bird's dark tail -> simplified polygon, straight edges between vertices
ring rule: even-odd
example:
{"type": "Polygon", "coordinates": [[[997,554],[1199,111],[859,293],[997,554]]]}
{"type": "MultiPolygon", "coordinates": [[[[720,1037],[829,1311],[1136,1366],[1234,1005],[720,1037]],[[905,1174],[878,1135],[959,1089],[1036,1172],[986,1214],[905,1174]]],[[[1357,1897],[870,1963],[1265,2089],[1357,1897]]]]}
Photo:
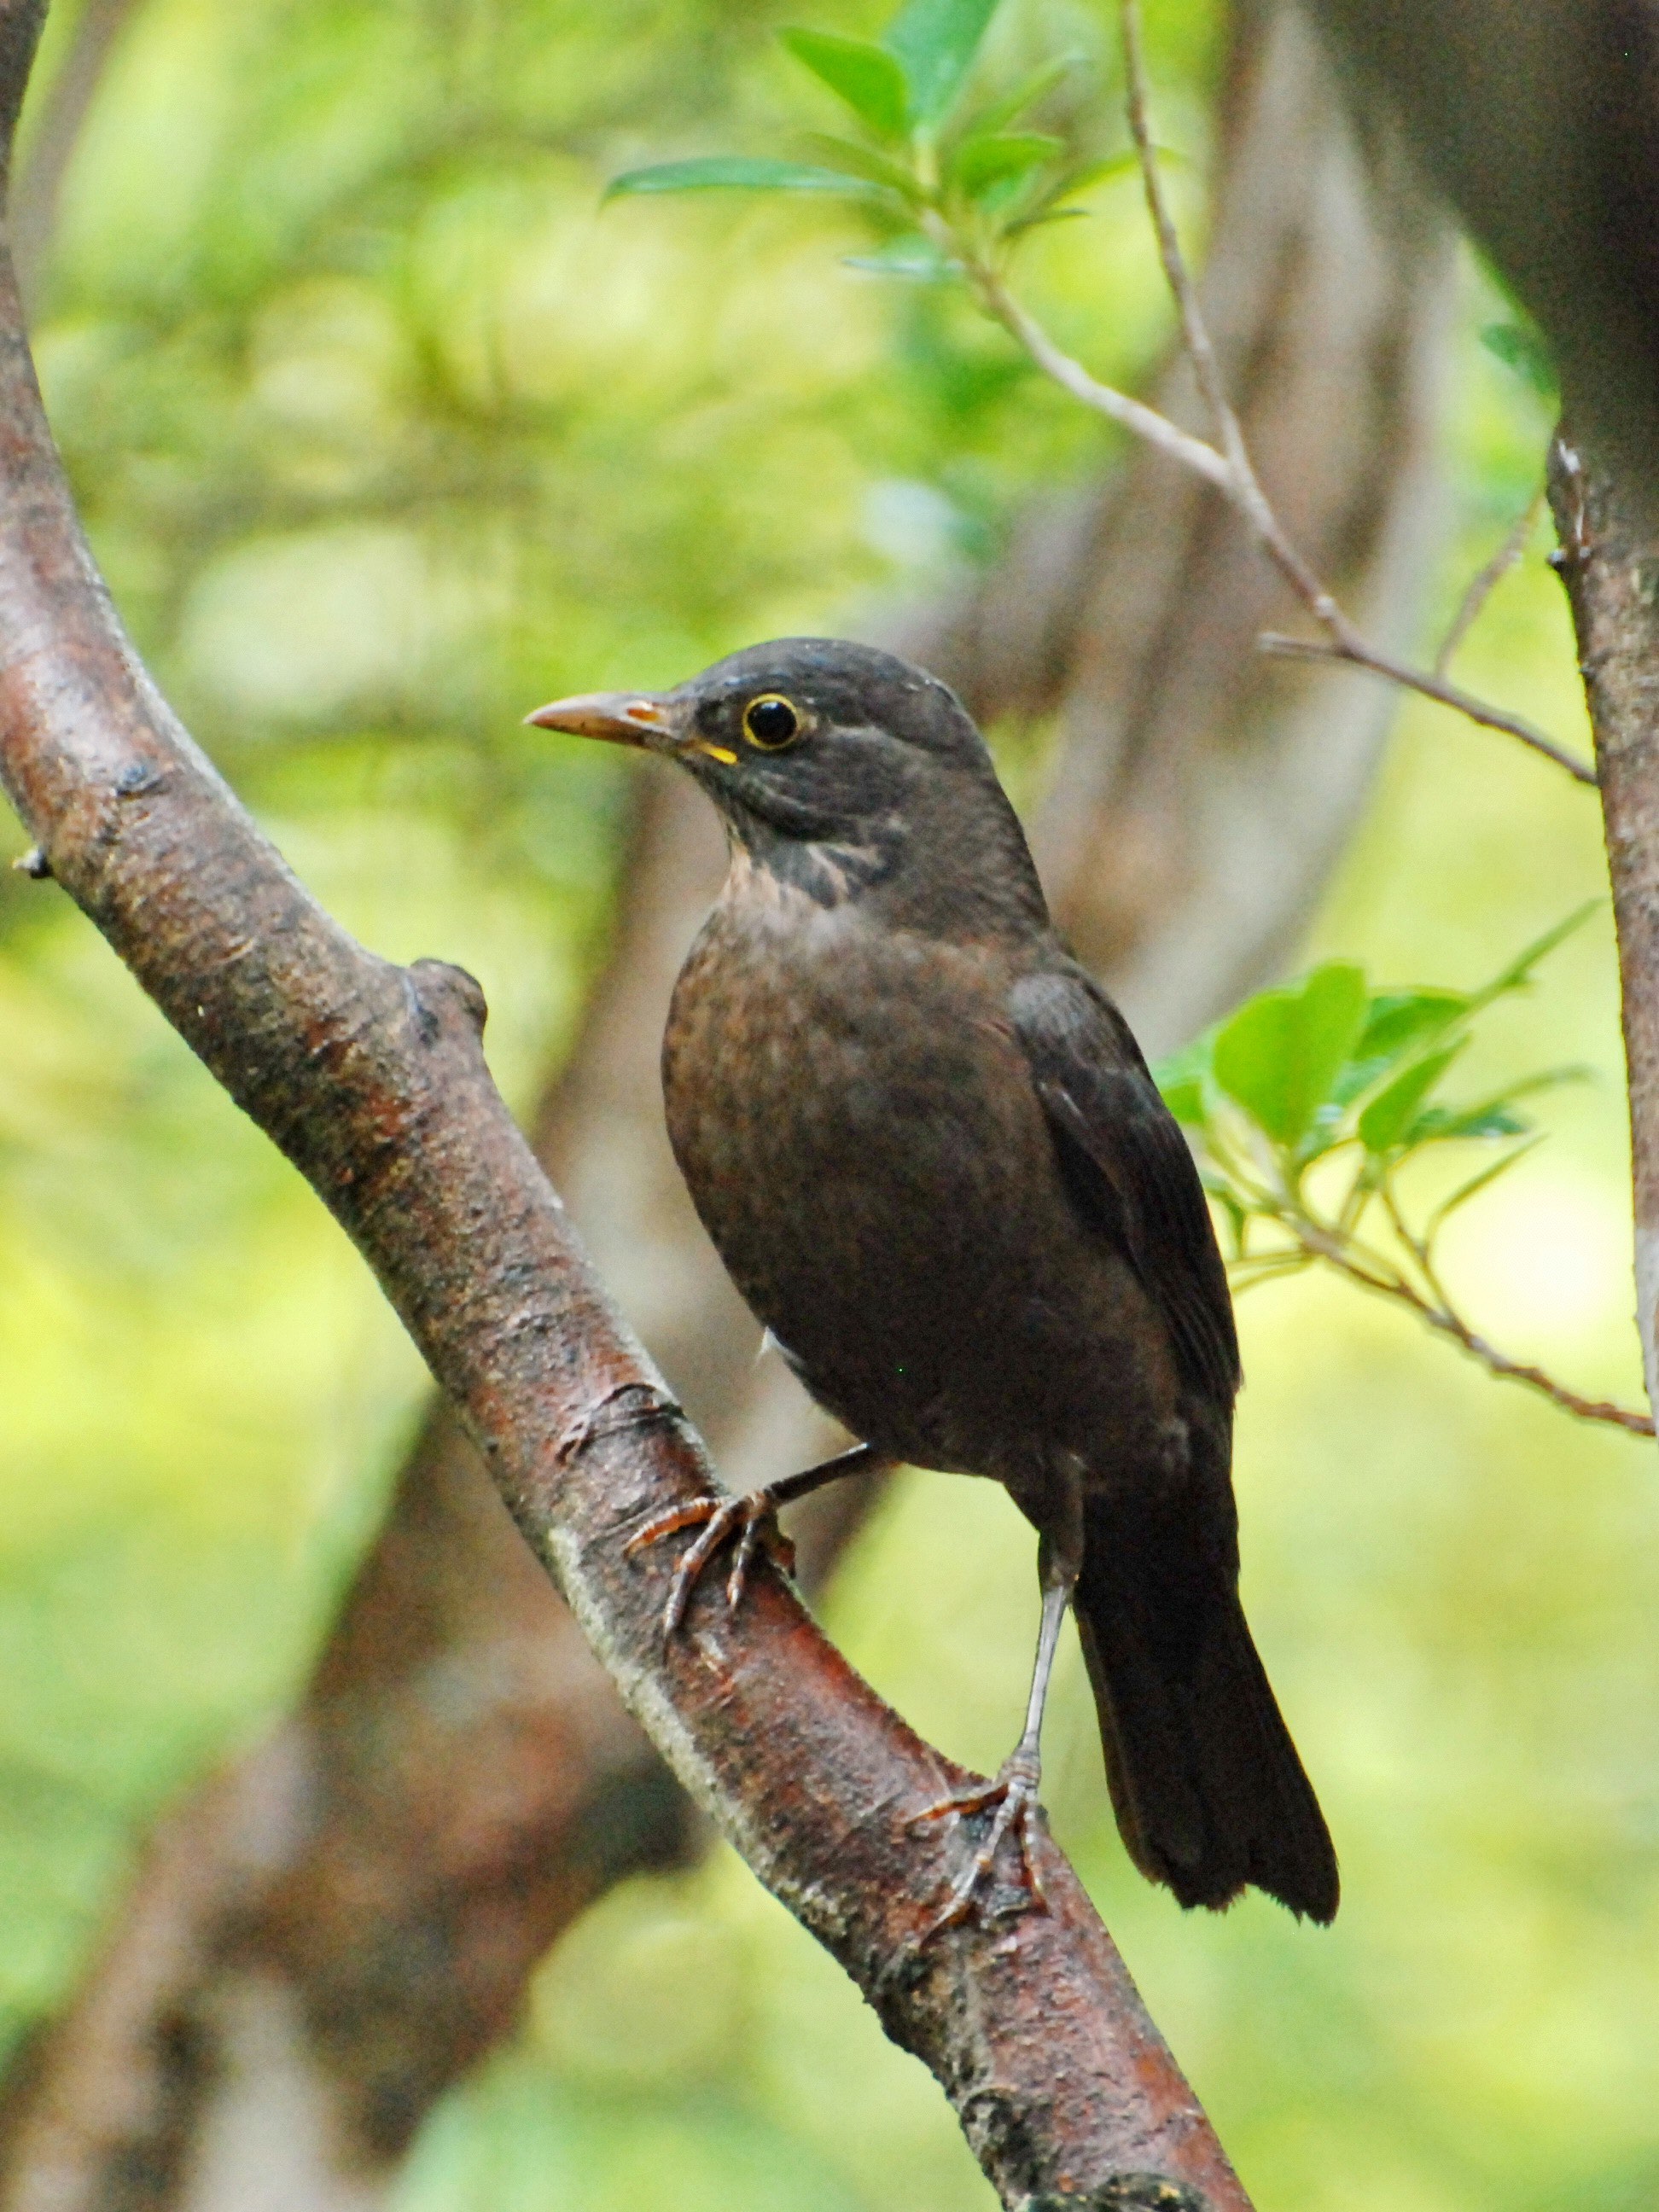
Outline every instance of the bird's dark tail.
{"type": "Polygon", "coordinates": [[[1127,1512],[1091,1500],[1087,1514],[1085,1564],[1073,1602],[1100,1718],[1108,1778],[1119,1827],[1133,1860],[1147,1876],[1170,1887],[1182,1906],[1224,1907],[1249,1883],[1266,1890],[1297,1914],[1328,1923],[1340,1900],[1337,1859],[1321,1809],[1273,1697],[1230,1575],[1197,1553],[1190,1517],[1127,1512]]]}

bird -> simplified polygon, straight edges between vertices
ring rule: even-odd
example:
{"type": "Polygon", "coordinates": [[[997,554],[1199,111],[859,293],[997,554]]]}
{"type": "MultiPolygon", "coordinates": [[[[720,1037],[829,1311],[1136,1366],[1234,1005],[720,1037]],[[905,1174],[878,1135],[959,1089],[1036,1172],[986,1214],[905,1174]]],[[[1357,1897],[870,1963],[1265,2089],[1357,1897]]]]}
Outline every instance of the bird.
{"type": "Polygon", "coordinates": [[[780,1551],[776,1507],[855,1470],[907,1464],[999,1480],[1036,1533],[1042,1619],[1024,1730],[998,1775],[927,1808],[922,1820],[979,1814],[984,1841],[953,1885],[936,1926],[985,1911],[1006,1845],[1017,1851],[1017,1889],[1027,1909],[1046,1904],[1035,1858],[1043,1712],[1065,1612],[1073,1609],[1098,1713],[1110,1799],[1131,1861],[1186,1907],[1223,1908],[1251,1885],[1320,1924],[1337,1911],[1340,1873],[1326,1822],[1271,1689],[1242,1608],[1231,1449],[1241,1364],[1226,1274],[1196,1164],[1116,1006],[1063,944],[984,737],[945,684],[888,652],[836,640],[796,637],[746,647],[668,691],[595,692],[558,700],[525,718],[537,726],[644,749],[689,772],[714,804],[727,832],[728,875],[672,988],[660,1063],[668,1136],[696,1210],[742,1296],[812,1396],[857,1441],[836,1457],[742,1497],[702,1497],[657,1517],[631,1540],[629,1553],[696,1527],[673,1576],[664,1632],[673,1636],[710,1561],[730,1547],[727,1603],[736,1605],[757,1548],[780,1551]]]}

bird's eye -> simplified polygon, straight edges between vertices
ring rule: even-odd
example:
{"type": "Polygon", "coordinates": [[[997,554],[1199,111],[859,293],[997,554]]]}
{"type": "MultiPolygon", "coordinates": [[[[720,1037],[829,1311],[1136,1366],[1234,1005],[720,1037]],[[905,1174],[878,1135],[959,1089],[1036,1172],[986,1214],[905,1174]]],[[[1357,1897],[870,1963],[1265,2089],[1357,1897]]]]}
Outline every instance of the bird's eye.
{"type": "Polygon", "coordinates": [[[779,751],[792,744],[799,735],[802,725],[799,713],[790,701],[779,695],[765,695],[750,702],[744,717],[744,732],[753,744],[764,750],[779,751]]]}

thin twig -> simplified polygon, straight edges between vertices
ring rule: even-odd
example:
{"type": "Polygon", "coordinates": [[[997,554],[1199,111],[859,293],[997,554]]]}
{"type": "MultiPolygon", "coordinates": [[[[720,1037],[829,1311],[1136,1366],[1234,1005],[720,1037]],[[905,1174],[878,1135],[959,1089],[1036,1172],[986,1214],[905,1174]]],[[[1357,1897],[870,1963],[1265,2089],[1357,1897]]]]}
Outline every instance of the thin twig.
{"type": "Polygon", "coordinates": [[[1354,1256],[1352,1244],[1303,1212],[1279,1210],[1274,1217],[1298,1244],[1361,1286],[1406,1306],[1431,1328],[1452,1340],[1496,1377],[1521,1382],[1577,1418],[1650,1437],[1656,1434],[1653,1417],[1609,1401],[1589,1399],[1563,1384],[1538,1366],[1510,1358],[1482,1336],[1454,1309],[1416,1239],[1403,1224],[1391,1201],[1386,1201],[1395,1231],[1422,1265],[1436,1295],[1428,1297],[1396,1269],[1368,1249],[1369,1266],[1354,1256]]]}
{"type": "Polygon", "coordinates": [[[1517,515],[1497,550],[1470,581],[1432,664],[1435,678],[1443,678],[1452,659],[1497,586],[1522,558],[1546,500],[1546,489],[1540,484],[1524,509],[1517,515]]]}
{"type": "Polygon", "coordinates": [[[1120,0],[1120,19],[1125,59],[1127,115],[1164,271],[1181,319],[1184,340],[1202,396],[1215,421],[1220,448],[1231,477],[1231,495],[1287,581],[1336,641],[1351,649],[1364,645],[1358,630],[1316,577],[1280,522],[1255,473],[1238,418],[1229,400],[1214,348],[1166,198],[1150,124],[1139,0],[1120,0]]]}
{"type": "Polygon", "coordinates": [[[1588,787],[1597,784],[1595,771],[1521,717],[1487,704],[1433,672],[1416,670],[1372,646],[1313,571],[1284,526],[1255,473],[1237,414],[1227,398],[1218,362],[1164,195],[1150,125],[1137,0],[1120,0],[1130,123],[1163,267],[1180,315],[1184,341],[1203,397],[1216,422],[1217,444],[1183,430],[1158,412],[1098,380],[1059,346],[1009,291],[997,267],[935,214],[924,218],[931,233],[962,269],[988,313],[1005,328],[1042,372],[1085,404],[1206,479],[1236,507],[1291,588],[1328,635],[1322,641],[1264,633],[1261,649],[1285,657],[1344,663],[1361,668],[1455,710],[1480,725],[1511,735],[1588,787]]]}
{"type": "Polygon", "coordinates": [[[1508,733],[1561,768],[1580,783],[1595,788],[1599,782],[1595,771],[1524,719],[1498,708],[1436,677],[1416,671],[1362,642],[1356,647],[1337,642],[1299,638],[1267,631],[1257,640],[1261,651],[1283,658],[1339,663],[1362,667],[1459,712],[1477,724],[1508,733]]]}

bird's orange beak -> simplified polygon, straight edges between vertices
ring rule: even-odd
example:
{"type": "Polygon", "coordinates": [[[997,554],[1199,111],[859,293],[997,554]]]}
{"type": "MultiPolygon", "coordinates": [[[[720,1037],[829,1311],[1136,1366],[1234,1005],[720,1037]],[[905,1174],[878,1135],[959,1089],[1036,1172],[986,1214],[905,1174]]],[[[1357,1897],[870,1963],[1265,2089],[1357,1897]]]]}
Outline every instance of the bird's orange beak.
{"type": "Polygon", "coordinates": [[[680,728],[670,701],[653,695],[617,692],[577,695],[540,708],[524,718],[526,724],[666,753],[680,758],[695,752],[729,767],[735,764],[738,757],[730,750],[680,728]]]}
{"type": "Polygon", "coordinates": [[[573,696],[540,708],[525,717],[526,724],[629,745],[647,747],[672,735],[671,714],[665,702],[653,696],[624,692],[603,692],[573,696]]]}

